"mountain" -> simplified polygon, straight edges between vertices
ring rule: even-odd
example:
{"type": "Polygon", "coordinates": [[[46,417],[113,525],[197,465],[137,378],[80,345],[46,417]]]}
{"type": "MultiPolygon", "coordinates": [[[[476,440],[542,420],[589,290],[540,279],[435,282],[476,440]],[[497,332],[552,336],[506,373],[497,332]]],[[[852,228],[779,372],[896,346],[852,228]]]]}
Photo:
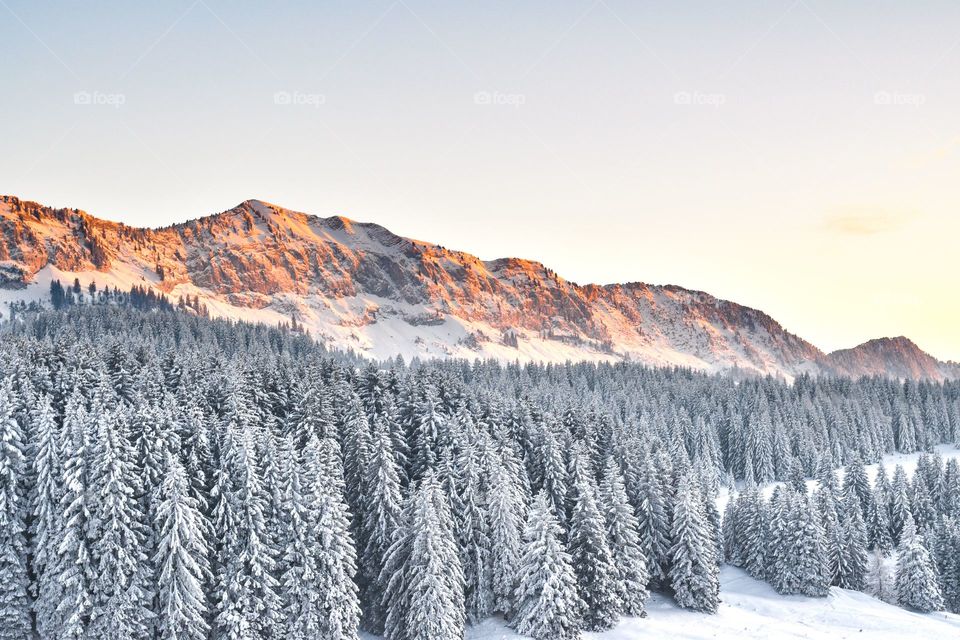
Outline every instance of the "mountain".
{"type": "Polygon", "coordinates": [[[789,332],[764,312],[688,289],[639,283],[582,286],[566,280],[539,262],[510,258],[485,261],[466,253],[396,235],[380,226],[339,217],[318,218],[252,199],[224,212],[160,229],[135,228],[99,219],[77,209],[54,209],[6,195],[0,201],[0,301],[45,299],[51,279],[114,287],[144,286],[165,294],[173,301],[194,296],[215,316],[271,323],[296,321],[320,341],[375,357],[490,357],[508,361],[631,360],[657,365],[679,365],[712,371],[733,370],[790,377],[803,373],[881,374],[896,377],[955,378],[957,371],[914,348],[860,348],[829,355],[789,332]]]}
{"type": "Polygon", "coordinates": [[[901,337],[875,339],[850,349],[839,350],[831,353],[823,360],[823,365],[836,374],[852,376],[863,375],[882,375],[902,379],[926,379],[939,380],[960,378],[960,364],[940,362],[922,350],[907,337],[901,337]]]}

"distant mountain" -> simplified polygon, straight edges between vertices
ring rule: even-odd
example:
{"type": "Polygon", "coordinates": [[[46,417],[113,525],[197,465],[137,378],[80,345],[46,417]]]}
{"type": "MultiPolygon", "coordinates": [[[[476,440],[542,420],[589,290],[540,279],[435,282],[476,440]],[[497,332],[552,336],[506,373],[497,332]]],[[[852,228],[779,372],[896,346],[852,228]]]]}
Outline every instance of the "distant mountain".
{"type": "Polygon", "coordinates": [[[398,236],[380,226],[339,217],[320,218],[251,199],[225,212],[160,229],[135,228],[97,218],[76,209],[54,209],[6,195],[0,201],[0,300],[46,300],[51,279],[114,287],[146,286],[177,300],[196,297],[212,315],[274,324],[295,320],[320,341],[375,357],[489,357],[507,361],[632,360],[655,365],[678,365],[713,371],[731,370],[791,377],[806,372],[940,379],[959,376],[956,366],[940,363],[915,347],[858,348],[828,355],[786,330],[764,312],[680,287],[637,283],[581,286],[565,280],[541,263],[514,258],[487,261],[430,243],[398,236]]]}
{"type": "Polygon", "coordinates": [[[922,350],[908,338],[900,336],[893,338],[883,338],[871,340],[854,348],[835,351],[826,356],[822,362],[824,367],[839,375],[855,376],[866,375],[879,375],[902,379],[923,379],[940,380],[960,378],[960,364],[940,362],[922,350]]]}

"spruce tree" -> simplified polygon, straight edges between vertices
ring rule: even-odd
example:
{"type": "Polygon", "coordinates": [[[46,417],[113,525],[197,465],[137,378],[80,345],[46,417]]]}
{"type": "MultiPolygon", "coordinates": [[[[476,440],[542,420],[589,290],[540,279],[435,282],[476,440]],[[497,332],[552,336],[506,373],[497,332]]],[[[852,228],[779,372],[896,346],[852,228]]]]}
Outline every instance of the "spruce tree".
{"type": "Polygon", "coordinates": [[[456,640],[464,636],[465,619],[464,610],[464,579],[455,540],[448,501],[435,475],[428,473],[408,499],[405,511],[405,521],[396,540],[389,549],[383,569],[387,586],[384,596],[387,613],[385,625],[385,640],[456,640]]]}
{"type": "Polygon", "coordinates": [[[900,539],[898,552],[896,584],[897,600],[901,606],[910,607],[922,612],[942,610],[944,605],[938,578],[934,564],[920,534],[918,534],[912,517],[908,513],[900,539]]]}
{"type": "Polygon", "coordinates": [[[618,620],[622,605],[619,596],[619,572],[608,542],[606,521],[597,504],[596,489],[589,478],[583,476],[572,486],[575,497],[569,535],[569,548],[577,578],[580,594],[587,606],[584,618],[584,629],[591,631],[600,631],[611,628],[618,620]]]}
{"type": "Polygon", "coordinates": [[[156,625],[161,640],[202,640],[207,637],[209,629],[207,619],[209,604],[204,586],[209,583],[209,549],[206,538],[207,529],[197,499],[191,495],[189,484],[183,467],[177,459],[168,453],[165,463],[166,473],[160,488],[155,527],[158,535],[158,543],[154,562],[157,568],[158,607],[156,625]]]}
{"type": "Polygon", "coordinates": [[[619,466],[611,456],[607,459],[600,488],[600,493],[607,530],[607,536],[617,574],[616,593],[620,603],[622,614],[630,616],[645,616],[645,602],[648,596],[647,585],[649,578],[646,559],[643,554],[639,532],[639,527],[636,516],[628,500],[619,466]]]}
{"type": "Polygon", "coordinates": [[[579,639],[585,605],[578,595],[577,580],[573,567],[573,560],[563,547],[562,532],[546,492],[542,491],[536,496],[530,509],[525,527],[516,598],[517,608],[512,624],[518,633],[529,636],[537,640],[574,640],[579,639]]]}
{"type": "Polygon", "coordinates": [[[515,610],[515,595],[521,548],[521,524],[517,512],[517,495],[507,468],[497,460],[492,465],[488,498],[489,506],[491,555],[490,553],[491,578],[494,610],[510,618],[515,610]]]}
{"type": "Polygon", "coordinates": [[[27,497],[27,463],[23,430],[14,414],[16,401],[10,378],[0,383],[0,640],[12,640],[30,637],[31,631],[28,564],[27,525],[28,504],[27,497]]]}
{"type": "Polygon", "coordinates": [[[688,476],[681,480],[674,505],[671,531],[673,543],[670,552],[671,562],[670,579],[677,603],[682,607],[710,613],[716,612],[719,602],[719,569],[700,501],[699,490],[688,476]]]}
{"type": "Polygon", "coordinates": [[[153,581],[152,567],[144,549],[148,524],[136,498],[137,481],[132,468],[133,454],[127,440],[123,415],[99,405],[96,436],[90,444],[91,453],[89,502],[90,517],[86,534],[90,542],[91,562],[94,569],[94,578],[90,584],[92,605],[88,637],[108,640],[121,637],[142,638],[150,627],[153,581]]]}

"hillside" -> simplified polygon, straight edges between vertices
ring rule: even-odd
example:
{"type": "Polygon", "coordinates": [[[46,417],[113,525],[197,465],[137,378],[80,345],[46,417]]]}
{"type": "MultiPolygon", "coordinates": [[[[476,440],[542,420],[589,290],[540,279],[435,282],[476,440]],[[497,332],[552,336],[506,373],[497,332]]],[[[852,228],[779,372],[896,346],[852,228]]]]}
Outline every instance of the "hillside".
{"type": "Polygon", "coordinates": [[[684,366],[710,371],[736,369],[791,378],[801,373],[881,374],[890,376],[941,379],[957,376],[956,368],[942,366],[929,356],[892,351],[884,358],[828,354],[789,332],[761,311],[684,288],[636,283],[582,286],[566,280],[539,262],[512,258],[484,261],[470,254],[395,235],[383,227],[339,217],[320,218],[251,199],[225,212],[161,229],[141,229],[105,221],[75,209],[55,209],[7,196],[0,199],[0,286],[3,300],[43,299],[52,278],[116,287],[147,286],[172,298],[196,297],[215,316],[274,323],[294,320],[322,342],[374,357],[490,357],[508,361],[629,360],[660,366],[684,366]]]}

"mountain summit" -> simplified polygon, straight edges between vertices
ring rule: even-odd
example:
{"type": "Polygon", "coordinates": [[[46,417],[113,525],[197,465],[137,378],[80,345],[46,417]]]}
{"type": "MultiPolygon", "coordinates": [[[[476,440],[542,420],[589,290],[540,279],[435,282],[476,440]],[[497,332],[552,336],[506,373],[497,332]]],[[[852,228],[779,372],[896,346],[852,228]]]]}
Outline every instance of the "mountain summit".
{"type": "Polygon", "coordinates": [[[632,360],[659,366],[674,365],[714,371],[731,370],[792,377],[802,373],[833,373],[941,380],[958,376],[957,367],[939,362],[905,339],[880,340],[829,355],[789,332],[764,312],[688,289],[639,283],[582,286],[565,280],[541,263],[513,258],[484,261],[472,255],[396,235],[381,226],[340,217],[320,218],[251,199],[225,212],[158,229],[137,228],[102,220],[76,209],[54,209],[6,195],[0,199],[0,300],[44,300],[52,279],[128,289],[135,284],[166,294],[173,302],[182,297],[196,298],[215,316],[269,323],[296,321],[320,341],[375,357],[491,357],[507,361],[632,360]]]}

